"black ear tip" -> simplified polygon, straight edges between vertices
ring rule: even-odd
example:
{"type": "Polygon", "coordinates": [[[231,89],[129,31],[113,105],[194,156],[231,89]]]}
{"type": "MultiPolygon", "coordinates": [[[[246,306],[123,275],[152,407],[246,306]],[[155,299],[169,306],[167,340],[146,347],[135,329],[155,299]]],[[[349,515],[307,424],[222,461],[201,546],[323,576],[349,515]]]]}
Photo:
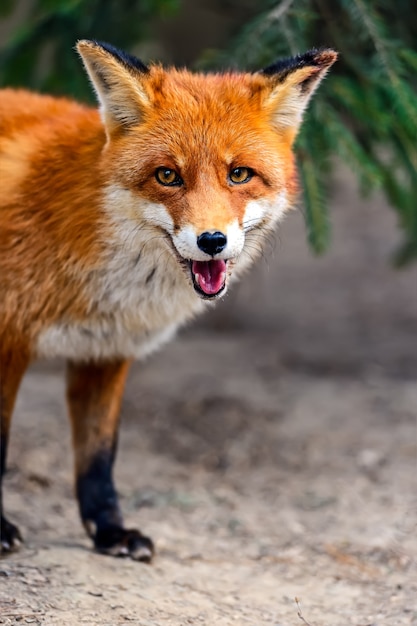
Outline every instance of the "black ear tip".
{"type": "Polygon", "coordinates": [[[283,79],[289,74],[294,71],[304,67],[313,66],[324,69],[329,67],[338,59],[338,54],[335,50],[328,48],[321,48],[319,49],[313,48],[304,53],[295,56],[280,60],[270,65],[262,70],[261,73],[267,76],[277,76],[283,79]]]}
{"type": "Polygon", "coordinates": [[[82,40],[78,42],[77,46],[84,44],[103,50],[109,54],[128,69],[134,69],[142,73],[148,73],[149,69],[140,59],[106,42],[95,40],[82,40]]]}

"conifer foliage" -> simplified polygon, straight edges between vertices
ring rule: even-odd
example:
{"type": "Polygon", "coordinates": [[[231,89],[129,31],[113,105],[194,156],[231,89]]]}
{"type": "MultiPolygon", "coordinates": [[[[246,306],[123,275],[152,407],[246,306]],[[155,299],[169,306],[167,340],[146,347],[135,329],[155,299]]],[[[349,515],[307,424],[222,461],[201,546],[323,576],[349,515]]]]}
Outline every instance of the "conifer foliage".
{"type": "Polygon", "coordinates": [[[0,85],[17,86],[25,86],[48,93],[65,94],[86,100],[93,100],[91,87],[86,79],[84,72],[80,71],[80,60],[75,51],[75,44],[80,39],[93,39],[107,41],[120,48],[130,51],[138,43],[149,37],[149,29],[152,19],[173,15],[180,6],[180,0],[18,0],[0,0],[0,19],[10,18],[20,5],[20,15],[5,42],[0,42],[0,85]]]}
{"type": "Polygon", "coordinates": [[[327,202],[327,188],[337,156],[355,172],[363,192],[367,194],[377,189],[382,190],[397,213],[399,224],[404,233],[404,241],[394,258],[399,266],[417,258],[417,10],[413,0],[290,0],[258,0],[256,15],[235,38],[229,49],[213,59],[217,66],[227,65],[233,57],[238,66],[255,69],[267,65],[277,58],[295,54],[316,46],[332,47],[340,52],[339,62],[331,69],[331,75],[320,87],[320,94],[312,101],[297,144],[299,168],[303,186],[305,214],[310,244],[318,254],[327,248],[329,240],[329,226],[327,202]]]}

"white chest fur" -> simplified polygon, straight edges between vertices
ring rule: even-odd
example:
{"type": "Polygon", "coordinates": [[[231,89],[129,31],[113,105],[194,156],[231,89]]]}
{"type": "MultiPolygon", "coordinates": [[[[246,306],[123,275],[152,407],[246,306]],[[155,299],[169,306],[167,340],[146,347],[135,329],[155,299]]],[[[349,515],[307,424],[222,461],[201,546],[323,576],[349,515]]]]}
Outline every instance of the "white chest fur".
{"type": "Polygon", "coordinates": [[[128,211],[133,208],[125,201],[123,216],[113,210],[114,237],[100,269],[92,275],[89,281],[86,295],[90,303],[90,314],[81,322],[74,323],[70,320],[63,320],[44,330],[38,338],[36,352],[39,357],[64,357],[76,360],[101,359],[120,357],[137,359],[144,357],[172,337],[178,327],[204,308],[204,303],[195,293],[181,266],[171,250],[163,234],[148,223],[138,219],[138,212],[128,211]]]}

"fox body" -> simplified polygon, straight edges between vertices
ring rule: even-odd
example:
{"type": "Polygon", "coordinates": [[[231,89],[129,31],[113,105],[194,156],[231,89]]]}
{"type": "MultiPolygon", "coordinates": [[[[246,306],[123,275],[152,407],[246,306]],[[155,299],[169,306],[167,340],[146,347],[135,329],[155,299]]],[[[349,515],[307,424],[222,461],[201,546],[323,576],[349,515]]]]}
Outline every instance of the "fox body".
{"type": "MultiPolygon", "coordinates": [[[[62,357],[68,360],[68,400],[75,456],[76,491],[82,520],[98,551],[150,560],[153,550],[152,541],[137,531],[124,528],[112,479],[120,402],[130,360],[142,358],[169,339],[178,327],[225,293],[228,286],[251,264],[266,235],[295,201],[297,179],[292,146],[309,98],[337,56],[333,50],[312,51],[255,73],[193,74],[187,71],[143,65],[139,60],[102,42],[80,41],[77,47],[100,102],[100,111],[63,99],[6,89],[0,92],[0,363],[1,469],[3,475],[14,400],[27,365],[35,358],[62,357]]],[[[13,550],[22,539],[16,526],[1,516],[1,542],[3,551],[13,550]]]]}

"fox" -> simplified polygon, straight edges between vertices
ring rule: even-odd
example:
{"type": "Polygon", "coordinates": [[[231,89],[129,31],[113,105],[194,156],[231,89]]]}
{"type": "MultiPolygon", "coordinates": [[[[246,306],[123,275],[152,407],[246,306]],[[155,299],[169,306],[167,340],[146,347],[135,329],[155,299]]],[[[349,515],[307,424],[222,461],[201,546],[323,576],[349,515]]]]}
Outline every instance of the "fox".
{"type": "MultiPolygon", "coordinates": [[[[252,263],[263,242],[295,202],[299,188],[294,143],[310,98],[337,58],[337,52],[326,47],[278,61],[261,70],[200,73],[143,61],[103,41],[81,40],[75,45],[100,105],[97,109],[66,98],[7,88],[0,91],[0,345],[1,479],[5,472],[11,420],[17,392],[28,365],[36,359],[59,358],[66,360],[66,392],[74,455],[75,490],[81,521],[97,552],[149,563],[154,555],[154,542],[137,528],[125,528],[113,476],[121,401],[130,364],[142,359],[168,341],[183,324],[218,301],[252,263]]],[[[18,549],[23,540],[19,528],[4,516],[1,490],[1,552],[6,554],[18,549]]]]}

